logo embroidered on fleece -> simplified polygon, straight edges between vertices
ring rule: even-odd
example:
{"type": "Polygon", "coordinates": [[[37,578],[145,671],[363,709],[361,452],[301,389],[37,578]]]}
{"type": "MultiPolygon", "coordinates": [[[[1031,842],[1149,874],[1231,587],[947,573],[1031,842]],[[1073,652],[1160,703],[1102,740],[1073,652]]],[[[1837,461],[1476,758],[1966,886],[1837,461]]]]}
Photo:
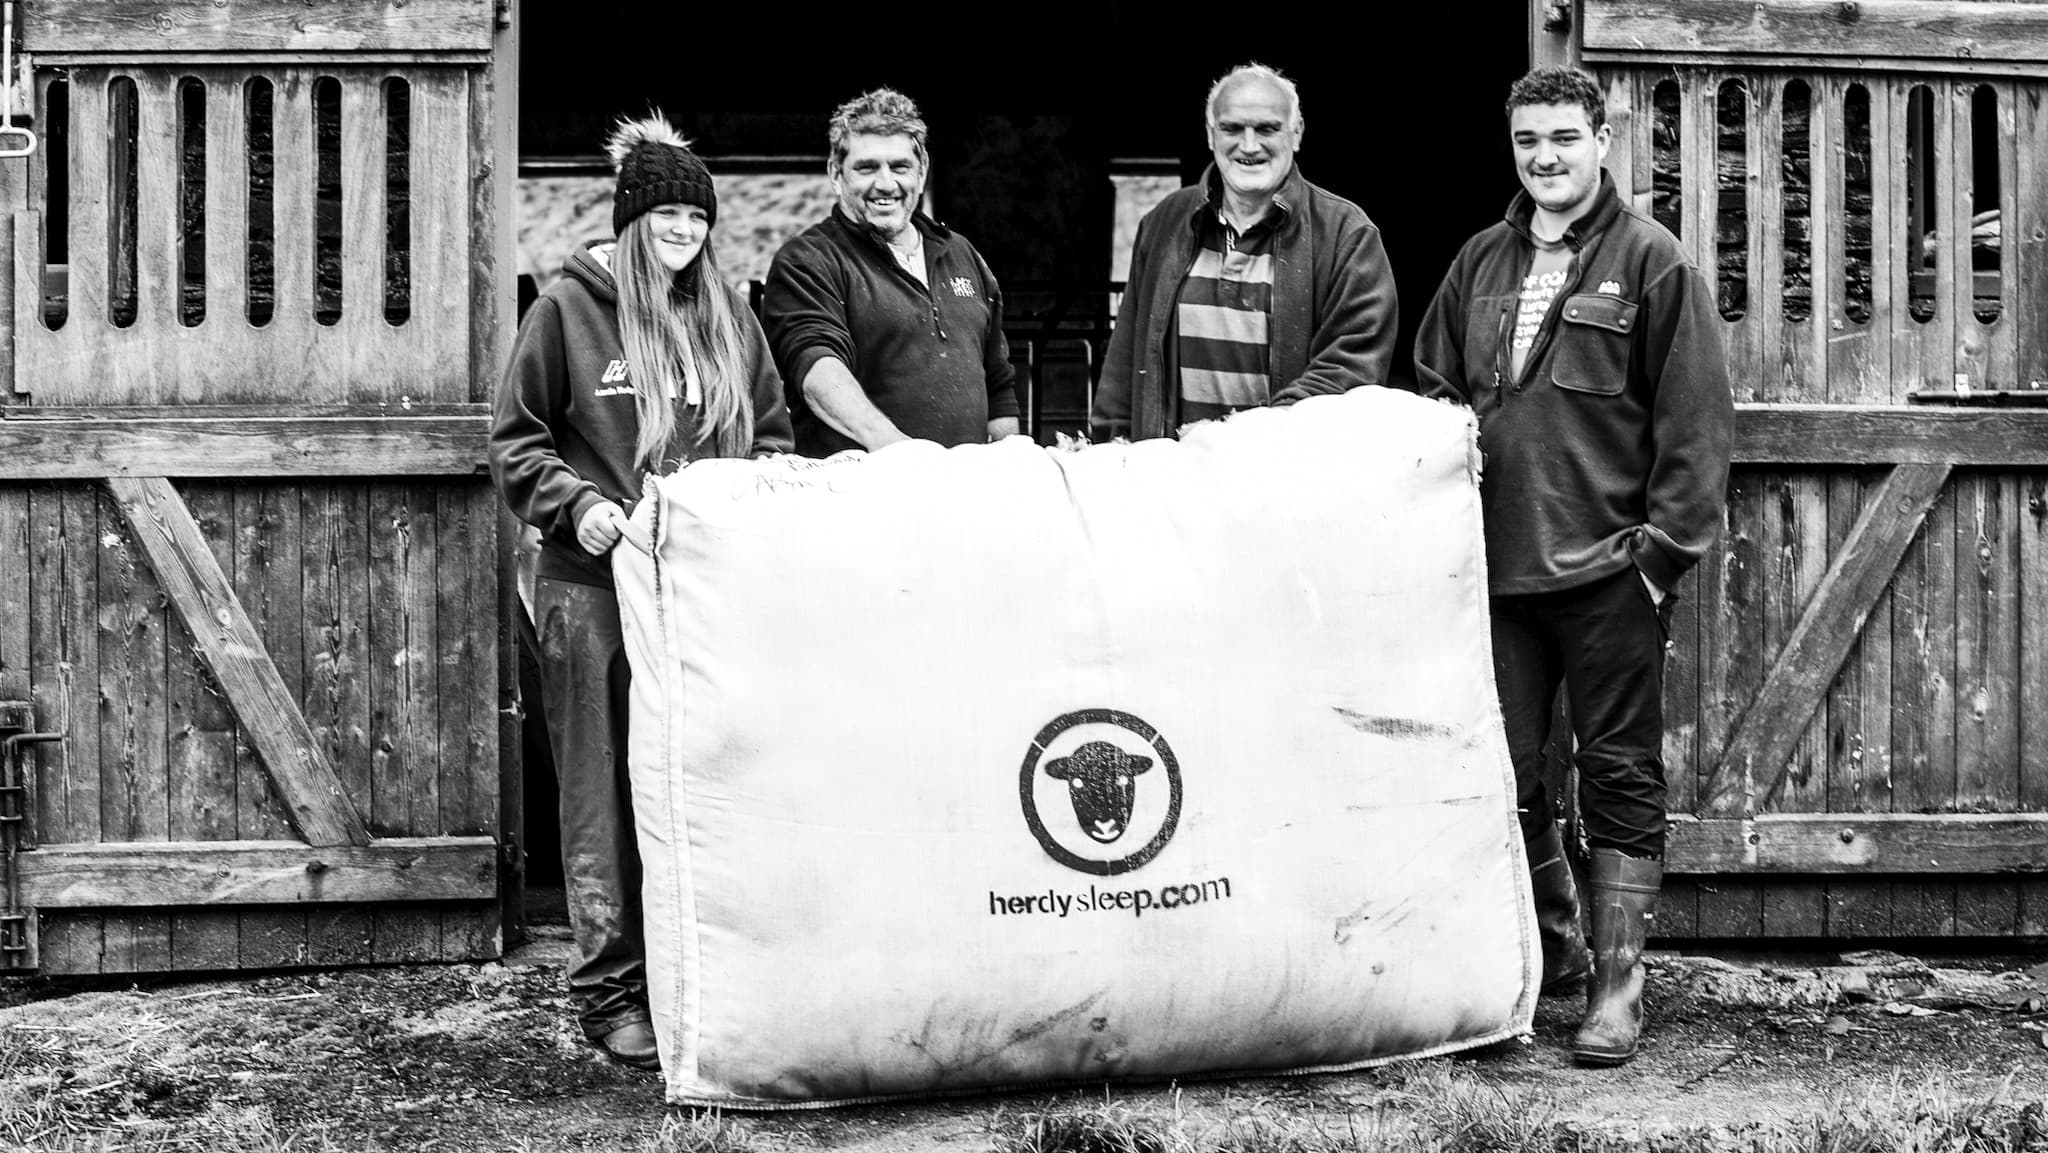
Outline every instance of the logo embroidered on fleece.
{"type": "Polygon", "coordinates": [[[972,299],[977,296],[972,282],[966,276],[956,276],[950,281],[950,286],[955,296],[972,299]]]}
{"type": "Polygon", "coordinates": [[[608,384],[612,387],[599,387],[593,391],[593,396],[602,397],[637,394],[635,389],[631,383],[613,383],[627,381],[628,363],[621,359],[615,359],[610,361],[600,377],[600,384],[608,384]]]}
{"type": "Polygon", "coordinates": [[[1620,284],[1616,281],[1612,280],[1605,280],[1599,284],[1597,291],[1602,294],[1616,295],[1620,295],[1622,291],[1620,284]]]}

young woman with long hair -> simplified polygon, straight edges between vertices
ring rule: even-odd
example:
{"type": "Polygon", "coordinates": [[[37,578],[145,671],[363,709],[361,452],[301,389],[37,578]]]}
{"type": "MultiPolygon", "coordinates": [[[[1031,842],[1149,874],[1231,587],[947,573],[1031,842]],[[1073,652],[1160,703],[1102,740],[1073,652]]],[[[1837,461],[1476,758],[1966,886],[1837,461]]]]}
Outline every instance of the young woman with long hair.
{"type": "Polygon", "coordinates": [[[606,144],[617,173],[613,215],[615,241],[594,243],[576,253],[523,319],[495,410],[489,454],[494,478],[508,506],[542,536],[533,604],[545,715],[560,786],[562,855],[568,908],[577,954],[567,978],[584,1034],[619,1062],[642,1067],[659,1067],[647,1006],[638,855],[627,774],[628,670],[609,558],[647,474],[667,473],[694,459],[788,452],[793,445],[781,382],[754,314],[719,274],[711,238],[718,205],[710,173],[676,130],[659,115],[620,123],[606,144]]]}

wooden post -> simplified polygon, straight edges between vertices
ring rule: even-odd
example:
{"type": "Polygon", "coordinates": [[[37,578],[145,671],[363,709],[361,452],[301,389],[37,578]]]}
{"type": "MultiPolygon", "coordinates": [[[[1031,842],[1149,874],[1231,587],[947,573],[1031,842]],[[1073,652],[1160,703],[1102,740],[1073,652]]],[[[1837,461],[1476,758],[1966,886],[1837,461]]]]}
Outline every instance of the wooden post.
{"type": "Polygon", "coordinates": [[[1529,63],[1531,68],[1561,65],[1578,66],[1581,62],[1581,39],[1579,31],[1582,12],[1579,0],[1528,0],[1529,63]]]}

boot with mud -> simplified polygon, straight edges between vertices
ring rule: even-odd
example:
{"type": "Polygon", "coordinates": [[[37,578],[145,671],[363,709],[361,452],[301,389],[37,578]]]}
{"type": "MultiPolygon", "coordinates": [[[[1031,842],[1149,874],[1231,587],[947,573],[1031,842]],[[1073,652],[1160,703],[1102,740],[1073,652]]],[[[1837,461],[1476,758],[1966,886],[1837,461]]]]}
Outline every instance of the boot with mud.
{"type": "Polygon", "coordinates": [[[1642,958],[1649,922],[1662,881],[1663,861],[1634,858],[1612,849],[1594,849],[1592,854],[1589,881],[1591,901],[1593,972],[1588,987],[1588,1010],[1573,1043],[1573,1056],[1580,1065],[1613,1066],[1628,1062],[1637,1051],[1643,1016],[1642,1001],[1645,973],[1642,958]]]}
{"type": "Polygon", "coordinates": [[[1586,979],[1592,968],[1582,923],[1580,904],[1559,827],[1552,821],[1541,835],[1525,842],[1530,868],[1536,920],[1542,952],[1542,980],[1539,995],[1550,996],[1570,992],[1586,979]]]}

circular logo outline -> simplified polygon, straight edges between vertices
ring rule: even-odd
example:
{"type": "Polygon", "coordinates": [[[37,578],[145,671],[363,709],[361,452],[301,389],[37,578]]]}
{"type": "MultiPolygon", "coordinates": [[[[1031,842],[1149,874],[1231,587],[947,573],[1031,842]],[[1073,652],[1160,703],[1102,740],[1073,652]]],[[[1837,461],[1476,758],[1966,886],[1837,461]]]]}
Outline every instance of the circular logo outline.
{"type": "Polygon", "coordinates": [[[1066,713],[1044,726],[1033,739],[1020,772],[1020,804],[1031,832],[1048,855],[1073,871],[1112,877],[1141,867],[1155,857],[1175,835],[1184,795],[1178,762],[1169,745],[1153,726],[1132,714],[1113,709],[1091,708],[1066,713]],[[1112,860],[1095,860],[1077,855],[1060,844],[1045,827],[1038,810],[1035,792],[1035,778],[1040,758],[1051,743],[1067,730],[1087,724],[1109,724],[1123,729],[1145,740],[1158,755],[1171,789],[1166,817],[1150,842],[1125,857],[1112,860]]]}

